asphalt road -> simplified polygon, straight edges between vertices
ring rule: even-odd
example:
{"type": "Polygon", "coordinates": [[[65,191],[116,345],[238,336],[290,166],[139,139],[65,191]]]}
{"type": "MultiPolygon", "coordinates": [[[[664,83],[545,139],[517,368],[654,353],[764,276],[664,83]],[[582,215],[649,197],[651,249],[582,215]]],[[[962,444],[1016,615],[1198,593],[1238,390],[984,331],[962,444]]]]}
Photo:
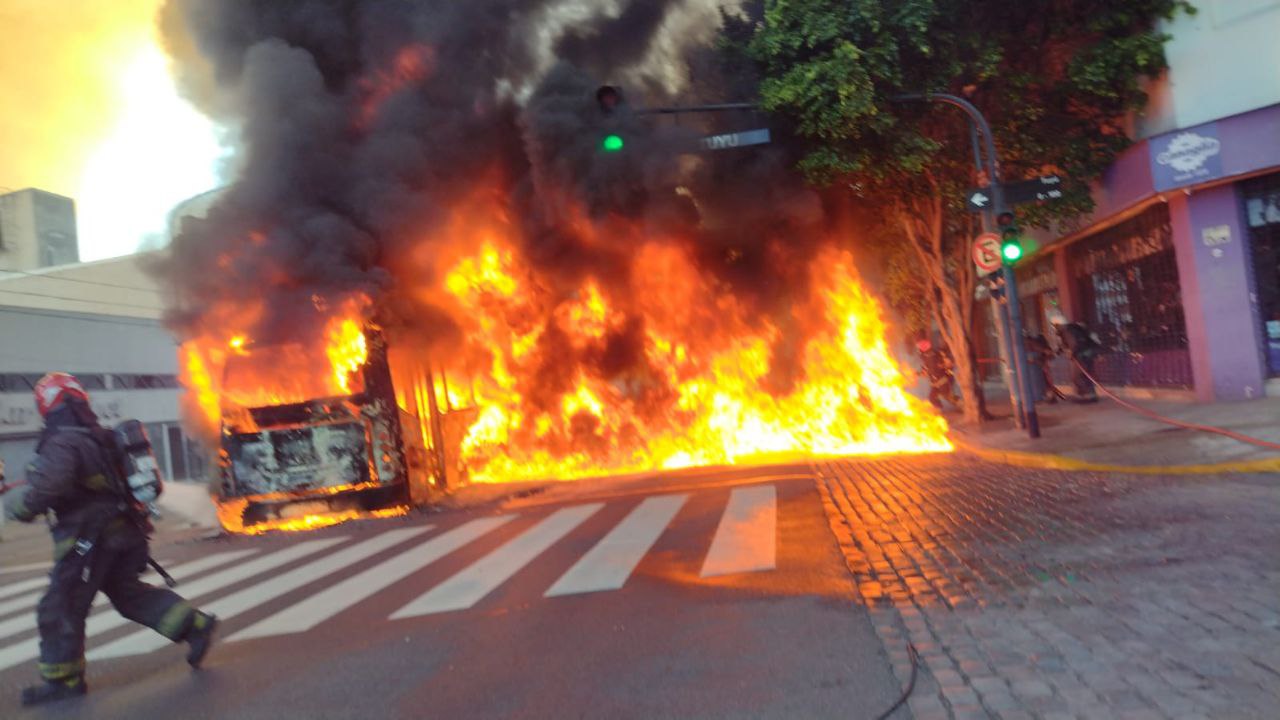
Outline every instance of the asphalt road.
{"type": "Polygon", "coordinates": [[[184,647],[165,646],[103,606],[90,619],[90,696],[33,711],[17,707],[17,691],[34,674],[31,600],[39,572],[0,577],[0,717],[186,718],[868,718],[894,702],[898,690],[879,640],[854,596],[852,580],[829,527],[807,465],[748,470],[706,471],[569,484],[517,501],[388,521],[351,524],[312,533],[195,542],[159,548],[195,603],[225,617],[221,638],[202,671],[192,673],[183,662],[184,647]]]}

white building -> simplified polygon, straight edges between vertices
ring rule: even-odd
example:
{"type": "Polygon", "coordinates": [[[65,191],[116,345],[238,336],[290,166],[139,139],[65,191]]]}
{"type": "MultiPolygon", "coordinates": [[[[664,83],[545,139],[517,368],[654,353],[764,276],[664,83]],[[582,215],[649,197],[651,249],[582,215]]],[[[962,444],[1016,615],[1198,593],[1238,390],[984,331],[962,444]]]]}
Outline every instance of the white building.
{"type": "MultiPolygon", "coordinates": [[[[33,385],[48,371],[67,371],[77,376],[90,392],[95,409],[107,426],[131,417],[146,422],[160,461],[169,479],[194,479],[202,477],[207,463],[196,444],[185,436],[180,426],[178,368],[175,340],[160,322],[163,309],[161,290],[144,268],[156,253],[147,253],[102,261],[47,268],[24,269],[0,263],[0,452],[11,479],[19,479],[33,454],[41,425],[32,397],[33,385]]],[[[10,247],[17,256],[31,249],[10,247]]]]}

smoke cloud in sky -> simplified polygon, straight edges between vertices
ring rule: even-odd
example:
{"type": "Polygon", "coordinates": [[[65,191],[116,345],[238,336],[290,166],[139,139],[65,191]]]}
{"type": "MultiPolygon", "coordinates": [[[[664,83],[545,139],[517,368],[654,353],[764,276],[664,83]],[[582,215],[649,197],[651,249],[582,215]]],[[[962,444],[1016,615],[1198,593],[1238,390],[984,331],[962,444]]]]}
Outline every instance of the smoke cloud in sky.
{"type": "Polygon", "coordinates": [[[169,76],[167,60],[156,31],[156,16],[163,0],[76,0],[72,3],[43,0],[0,0],[0,108],[0,148],[0,189],[38,187],[76,199],[82,259],[93,259],[132,252],[147,236],[164,232],[168,210],[179,200],[217,185],[220,156],[224,153],[212,123],[179,96],[169,76]]]}

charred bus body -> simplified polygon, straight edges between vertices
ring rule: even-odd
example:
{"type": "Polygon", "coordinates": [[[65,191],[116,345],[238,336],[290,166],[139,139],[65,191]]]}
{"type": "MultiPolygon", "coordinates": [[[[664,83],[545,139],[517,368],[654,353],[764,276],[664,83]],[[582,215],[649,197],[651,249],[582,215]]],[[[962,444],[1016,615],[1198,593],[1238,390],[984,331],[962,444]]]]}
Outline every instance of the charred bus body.
{"type": "Polygon", "coordinates": [[[409,504],[411,470],[406,459],[402,420],[387,358],[386,342],[380,332],[366,330],[367,360],[337,388],[308,376],[314,363],[307,349],[298,344],[248,348],[228,359],[224,374],[220,447],[219,514],[227,529],[243,530],[309,516],[384,509],[409,504]],[[271,396],[257,391],[263,386],[275,388],[271,396]]]}

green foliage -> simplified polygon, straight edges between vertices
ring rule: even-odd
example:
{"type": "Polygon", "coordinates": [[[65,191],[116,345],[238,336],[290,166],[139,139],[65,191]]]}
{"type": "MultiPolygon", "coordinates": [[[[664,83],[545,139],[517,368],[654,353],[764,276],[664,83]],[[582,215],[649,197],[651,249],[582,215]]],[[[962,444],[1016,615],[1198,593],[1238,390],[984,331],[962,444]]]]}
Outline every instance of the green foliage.
{"type": "Polygon", "coordinates": [[[766,109],[786,119],[803,142],[800,167],[814,183],[856,182],[862,188],[904,194],[958,190],[974,180],[965,120],[956,110],[934,105],[894,103],[889,98],[904,92],[948,92],[968,96],[991,120],[1007,181],[1053,169],[1070,178],[1067,201],[1041,211],[1038,221],[1048,220],[1048,213],[1075,215],[1090,208],[1087,187],[1129,142],[1124,131],[1128,114],[1146,104],[1141,77],[1157,75],[1167,67],[1162,49],[1167,37],[1156,30],[1156,21],[1193,7],[1179,0],[818,0],[768,0],[759,22],[739,21],[721,42],[754,61],[760,76],[760,99],[766,109]],[[917,180],[927,168],[935,184],[922,186],[917,180]]]}
{"type": "Polygon", "coordinates": [[[1018,208],[1024,226],[1071,219],[1091,209],[1090,185],[1130,142],[1125,132],[1130,114],[1144,106],[1143,77],[1155,77],[1167,68],[1157,21],[1194,8],[1183,0],[767,0],[744,19],[726,23],[720,44],[723,55],[752,68],[738,76],[757,75],[761,106],[774,114],[777,129],[795,143],[799,167],[812,183],[860,200],[872,223],[888,231],[866,234],[881,258],[887,298],[913,331],[936,324],[955,353],[966,421],[978,421],[983,412],[971,334],[975,277],[967,249],[977,224],[963,206],[963,190],[977,181],[968,124],[960,110],[934,103],[893,101],[903,93],[943,92],[966,97],[988,117],[999,154],[1002,182],[1053,171],[1065,177],[1062,201],[1018,208]]]}
{"type": "Polygon", "coordinates": [[[882,290],[888,305],[902,320],[905,337],[914,337],[927,333],[933,322],[933,308],[930,300],[933,290],[922,278],[916,266],[917,260],[902,244],[886,246],[881,257],[883,272],[882,290]]]}

